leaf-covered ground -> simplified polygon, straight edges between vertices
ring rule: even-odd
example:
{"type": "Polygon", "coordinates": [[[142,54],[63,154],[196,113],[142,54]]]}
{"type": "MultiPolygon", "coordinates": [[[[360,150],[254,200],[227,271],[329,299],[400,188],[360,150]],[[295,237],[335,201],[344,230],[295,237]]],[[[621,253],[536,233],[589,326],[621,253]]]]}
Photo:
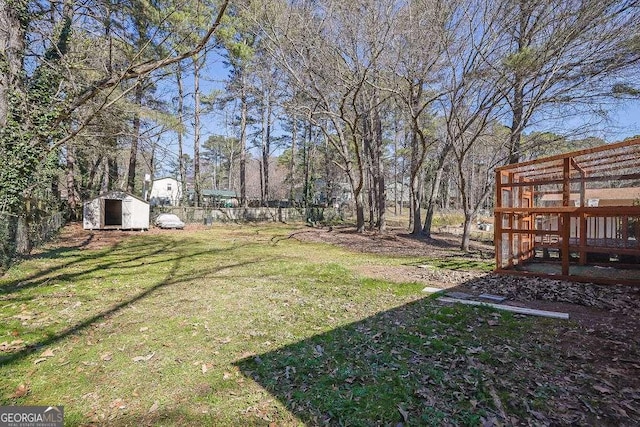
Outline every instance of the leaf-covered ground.
{"type": "MultiPolygon", "coordinates": [[[[91,233],[69,226],[59,241],[9,270],[0,280],[0,405],[62,404],[68,425],[588,425],[635,425],[640,416],[640,348],[637,331],[638,311],[587,303],[588,307],[558,297],[545,299],[530,289],[528,303],[571,309],[572,321],[526,317],[463,306],[444,306],[422,292],[425,283],[482,292],[495,278],[487,273],[486,246],[475,259],[464,258],[446,238],[432,242],[407,240],[402,236],[350,236],[377,249],[370,251],[320,243],[323,238],[333,239],[336,233],[301,230],[285,226],[230,226],[144,233],[91,233]],[[400,271],[421,273],[421,279],[399,276],[400,271]]],[[[562,285],[538,285],[545,295],[563,295],[562,285]]],[[[636,289],[618,292],[633,307],[636,289]]],[[[591,301],[607,301],[598,287],[590,291],[591,301]]]]}

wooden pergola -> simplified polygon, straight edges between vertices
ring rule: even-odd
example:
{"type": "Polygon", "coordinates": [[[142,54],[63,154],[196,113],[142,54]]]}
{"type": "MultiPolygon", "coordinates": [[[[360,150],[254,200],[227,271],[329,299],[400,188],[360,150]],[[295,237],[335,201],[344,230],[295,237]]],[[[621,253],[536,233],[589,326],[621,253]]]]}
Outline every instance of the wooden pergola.
{"type": "Polygon", "coordinates": [[[589,282],[640,284],[640,138],[506,166],[496,169],[495,247],[497,272],[543,276],[589,282]]]}

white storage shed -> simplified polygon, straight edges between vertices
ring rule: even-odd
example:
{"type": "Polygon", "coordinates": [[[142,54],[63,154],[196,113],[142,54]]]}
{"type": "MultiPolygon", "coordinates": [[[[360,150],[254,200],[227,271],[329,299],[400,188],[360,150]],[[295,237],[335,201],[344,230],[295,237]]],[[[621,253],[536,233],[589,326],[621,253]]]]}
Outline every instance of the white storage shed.
{"type": "Polygon", "coordinates": [[[149,203],[137,197],[125,192],[117,191],[105,193],[93,199],[84,203],[83,210],[83,228],[86,230],[105,230],[109,229],[130,230],[144,230],[149,229],[149,203]]]}

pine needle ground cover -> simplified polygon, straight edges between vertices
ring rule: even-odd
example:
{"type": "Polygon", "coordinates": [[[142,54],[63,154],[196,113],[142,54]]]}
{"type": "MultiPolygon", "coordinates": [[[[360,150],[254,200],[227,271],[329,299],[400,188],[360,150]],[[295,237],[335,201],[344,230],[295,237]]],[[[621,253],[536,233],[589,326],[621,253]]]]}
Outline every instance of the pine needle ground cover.
{"type": "Polygon", "coordinates": [[[229,426],[350,425],[426,425],[601,424],[632,425],[639,415],[637,381],[625,369],[640,369],[637,345],[621,359],[602,366],[566,341],[581,330],[572,322],[519,317],[475,307],[442,305],[422,293],[423,283],[392,283],[359,274],[368,265],[406,266],[422,262],[417,258],[359,253],[330,245],[300,241],[290,237],[295,229],[285,226],[221,226],[208,229],[134,234],[114,245],[100,248],[54,245],[10,269],[0,280],[0,405],[64,405],[66,425],[212,425],[229,426]]]}

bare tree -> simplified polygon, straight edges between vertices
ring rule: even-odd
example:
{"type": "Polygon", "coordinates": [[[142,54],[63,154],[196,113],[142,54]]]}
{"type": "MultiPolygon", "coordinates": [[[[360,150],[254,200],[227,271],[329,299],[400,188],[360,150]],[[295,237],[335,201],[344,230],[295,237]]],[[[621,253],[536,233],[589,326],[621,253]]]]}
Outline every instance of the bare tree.
{"type": "Polygon", "coordinates": [[[363,102],[364,91],[386,47],[391,25],[387,16],[394,13],[391,2],[362,1],[355,3],[346,3],[329,0],[321,2],[304,2],[294,5],[289,5],[286,14],[281,10],[274,14],[266,16],[265,35],[270,42],[269,49],[281,68],[287,72],[288,81],[307,101],[301,108],[306,109],[308,118],[323,131],[340,156],[340,165],[347,177],[354,196],[356,208],[356,229],[361,233],[364,229],[364,160],[362,119],[371,115],[370,107],[377,102],[363,102]],[[357,21],[352,18],[356,15],[361,16],[357,21]]]}
{"type": "Polygon", "coordinates": [[[504,85],[506,108],[510,112],[509,163],[517,162],[528,147],[522,146],[522,134],[542,112],[553,110],[560,117],[600,108],[613,94],[617,80],[625,77],[630,70],[635,70],[640,59],[640,51],[633,46],[640,26],[640,2],[633,0],[570,0],[559,3],[546,0],[502,0],[495,7],[501,18],[495,22],[495,33],[503,36],[505,45],[504,60],[493,64],[505,77],[504,85]]]}

